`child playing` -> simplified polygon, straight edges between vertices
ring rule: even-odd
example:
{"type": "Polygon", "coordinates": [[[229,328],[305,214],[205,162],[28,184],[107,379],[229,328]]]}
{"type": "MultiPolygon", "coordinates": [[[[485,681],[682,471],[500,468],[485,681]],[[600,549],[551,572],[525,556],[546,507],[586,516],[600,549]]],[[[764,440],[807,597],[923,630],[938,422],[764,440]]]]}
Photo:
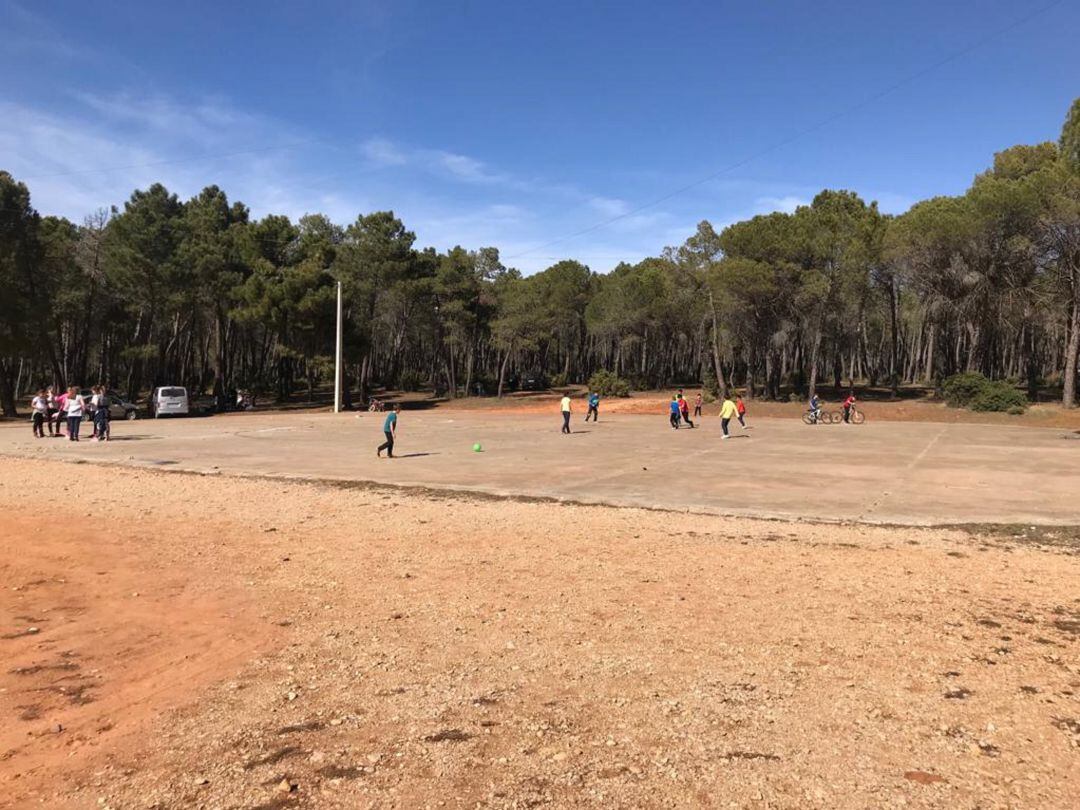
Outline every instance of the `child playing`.
{"type": "MultiPolygon", "coordinates": [[[[45,390],[39,390],[33,399],[31,404],[32,410],[32,416],[33,434],[35,438],[44,438],[44,425],[48,417],[48,402],[45,390]]],[[[50,422],[50,435],[52,431],[50,422]]]]}
{"type": "Polygon", "coordinates": [[[691,429],[694,429],[694,424],[690,417],[690,413],[688,401],[683,397],[679,397],[680,412],[682,420],[688,424],[691,429]]]}

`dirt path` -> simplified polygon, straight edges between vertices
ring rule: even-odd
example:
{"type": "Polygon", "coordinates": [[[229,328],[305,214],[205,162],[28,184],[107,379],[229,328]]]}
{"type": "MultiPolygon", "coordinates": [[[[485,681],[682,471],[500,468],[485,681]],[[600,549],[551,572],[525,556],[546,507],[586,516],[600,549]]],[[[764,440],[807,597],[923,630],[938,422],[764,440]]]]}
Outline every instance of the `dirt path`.
{"type": "Polygon", "coordinates": [[[2,736],[0,806],[145,808],[533,806],[1068,807],[1080,788],[1080,560],[1074,546],[1043,547],[956,531],[795,524],[610,508],[396,495],[391,492],[114,469],[105,488],[88,467],[7,459],[0,477],[0,631],[2,736]]]}

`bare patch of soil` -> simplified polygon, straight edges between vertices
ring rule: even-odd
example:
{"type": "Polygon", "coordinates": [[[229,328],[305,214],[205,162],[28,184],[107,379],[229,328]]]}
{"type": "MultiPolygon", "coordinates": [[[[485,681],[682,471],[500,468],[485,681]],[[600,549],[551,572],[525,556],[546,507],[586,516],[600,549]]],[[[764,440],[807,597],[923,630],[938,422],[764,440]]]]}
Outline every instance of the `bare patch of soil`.
{"type": "Polygon", "coordinates": [[[1069,807],[1080,788],[1080,661],[1077,657],[1080,563],[1069,548],[964,530],[795,524],[639,510],[380,491],[110,468],[107,487],[94,475],[68,481],[69,465],[8,459],[0,477],[0,636],[0,715],[0,805],[36,807],[575,807],[775,806],[790,807],[1069,807]]]}

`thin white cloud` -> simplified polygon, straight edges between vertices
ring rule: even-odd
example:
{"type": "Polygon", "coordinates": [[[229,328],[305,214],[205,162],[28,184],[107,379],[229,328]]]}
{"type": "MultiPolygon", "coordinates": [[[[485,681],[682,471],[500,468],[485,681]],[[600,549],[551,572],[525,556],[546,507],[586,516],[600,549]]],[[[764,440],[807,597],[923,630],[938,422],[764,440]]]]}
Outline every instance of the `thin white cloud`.
{"type": "Polygon", "coordinates": [[[4,22],[4,46],[9,54],[25,54],[36,59],[46,56],[67,61],[96,59],[98,55],[95,51],[77,44],[64,37],[47,19],[14,0],[0,0],[0,8],[6,15],[4,22]]]}
{"type": "Polygon", "coordinates": [[[588,200],[589,206],[603,216],[610,217],[622,216],[629,210],[629,206],[624,200],[600,196],[594,196],[588,200]]]}
{"type": "Polygon", "coordinates": [[[449,173],[464,180],[475,182],[491,182],[498,181],[499,177],[488,172],[481,161],[467,156],[443,151],[433,153],[436,164],[449,173]]]}
{"type": "Polygon", "coordinates": [[[242,112],[219,100],[204,99],[194,104],[184,104],[163,96],[137,97],[126,94],[104,95],[78,92],[74,97],[96,113],[104,124],[121,127],[136,132],[146,132],[165,137],[168,144],[182,141],[205,148],[217,148],[235,144],[235,135],[242,133],[251,133],[240,143],[250,143],[250,136],[272,131],[280,136],[285,127],[280,123],[242,112]]]}
{"type": "Polygon", "coordinates": [[[35,207],[44,213],[63,215],[77,222],[99,207],[122,204],[133,191],[159,181],[182,198],[191,197],[208,184],[219,184],[229,195],[250,205],[254,214],[285,212],[295,216],[317,208],[325,187],[311,181],[291,151],[249,149],[247,153],[226,150],[258,140],[268,143],[301,136],[274,122],[235,111],[216,101],[186,107],[170,100],[154,99],[144,103],[127,97],[97,97],[62,114],[0,101],[0,152],[4,160],[3,167],[28,184],[35,207]],[[187,122],[182,126],[170,127],[170,122],[187,122]]]}
{"type": "Polygon", "coordinates": [[[515,187],[517,181],[508,175],[492,171],[482,160],[466,155],[441,149],[411,148],[382,137],[375,137],[362,141],[360,151],[370,167],[383,169],[387,168],[410,167],[452,179],[479,184],[502,184],[515,187]]]}
{"type": "Polygon", "coordinates": [[[383,138],[371,138],[361,143],[361,152],[370,165],[376,168],[407,165],[409,161],[409,156],[393,142],[383,138]]]}
{"type": "Polygon", "coordinates": [[[754,203],[754,209],[755,213],[771,213],[777,211],[785,213],[792,213],[799,207],[809,205],[812,200],[796,195],[785,195],[780,197],[770,196],[765,196],[757,198],[754,203]]]}
{"type": "Polygon", "coordinates": [[[593,193],[575,185],[536,176],[522,176],[474,156],[448,149],[409,146],[381,136],[364,140],[351,154],[318,146],[259,151],[251,146],[314,141],[311,134],[265,116],[254,115],[217,98],[185,103],[163,95],[83,94],[61,112],[0,101],[0,149],[4,167],[29,184],[35,207],[44,213],[62,214],[77,222],[99,207],[123,203],[135,189],[160,181],[184,200],[211,183],[221,186],[231,198],[249,205],[255,218],[277,212],[296,219],[306,213],[323,213],[344,226],[373,210],[393,210],[417,236],[417,245],[439,248],[497,246],[506,262],[530,274],[562,258],[575,258],[604,273],[623,260],[633,262],[685,241],[701,218],[709,218],[720,228],[726,223],[771,210],[791,210],[810,201],[807,189],[761,184],[751,180],[716,197],[679,199],[668,206],[634,212],[631,199],[593,193]],[[551,246],[538,248],[552,239],[616,218],[605,227],[551,246]]]}

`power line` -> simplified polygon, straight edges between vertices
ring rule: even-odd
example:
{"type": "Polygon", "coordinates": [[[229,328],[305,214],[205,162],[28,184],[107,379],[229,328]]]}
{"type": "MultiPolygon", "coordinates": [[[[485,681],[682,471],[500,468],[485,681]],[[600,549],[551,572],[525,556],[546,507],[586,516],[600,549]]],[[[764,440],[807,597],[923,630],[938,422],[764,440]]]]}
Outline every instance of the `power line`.
{"type": "Polygon", "coordinates": [[[950,54],[864,98],[851,106],[830,115],[782,140],[744,157],[714,172],[643,204],[590,226],[541,244],[529,249],[506,257],[506,260],[513,260],[596,231],[667,201],[786,146],[804,137],[860,110],[952,62],[961,58],[1062,4],[1066,0],[1055,0],[984,36],[966,47],[950,54]]]}

